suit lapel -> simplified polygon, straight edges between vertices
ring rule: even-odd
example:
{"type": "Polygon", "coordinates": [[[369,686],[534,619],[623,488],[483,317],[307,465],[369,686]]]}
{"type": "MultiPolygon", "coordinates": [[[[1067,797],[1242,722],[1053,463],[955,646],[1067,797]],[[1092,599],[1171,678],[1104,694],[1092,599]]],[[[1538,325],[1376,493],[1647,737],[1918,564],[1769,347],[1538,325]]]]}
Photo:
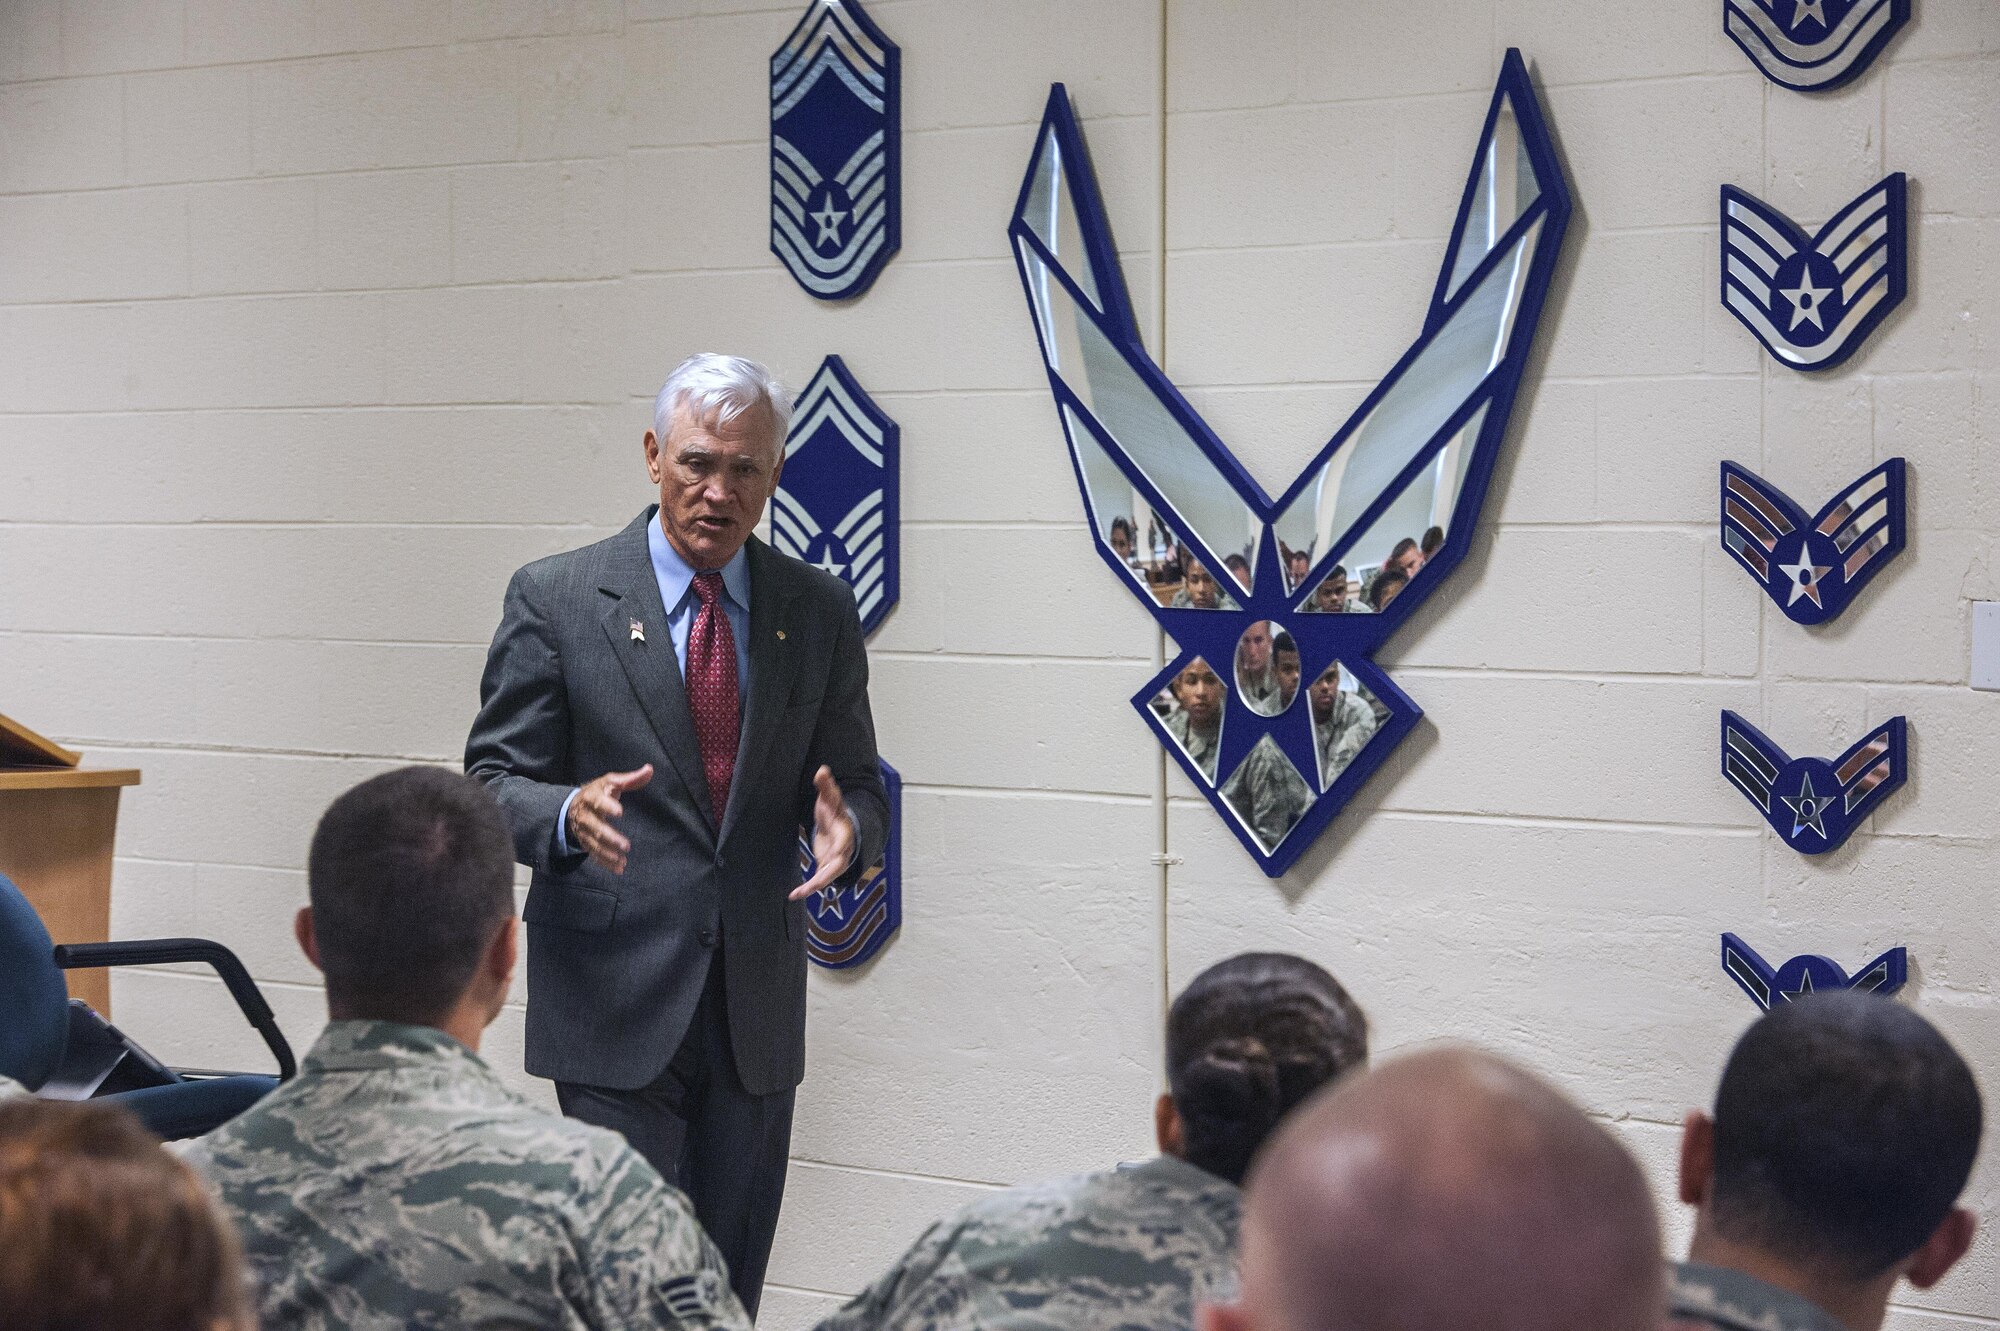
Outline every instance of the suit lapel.
{"type": "Polygon", "coordinates": [[[621,535],[617,552],[608,565],[600,589],[608,598],[600,622],[639,704],[676,772],[690,793],[702,827],[714,835],[712,806],[681,674],[648,546],[647,526],[656,511],[651,509],[621,535]],[[643,640],[635,637],[631,625],[635,620],[642,626],[643,640]]]}
{"type": "Polygon", "coordinates": [[[796,674],[802,635],[788,631],[791,603],[796,593],[777,555],[754,536],[747,545],[751,582],[748,642],[738,648],[748,653],[749,692],[741,724],[739,747],[720,836],[725,841],[746,799],[753,798],[762,778],[761,762],[774,739],[796,674]]]}

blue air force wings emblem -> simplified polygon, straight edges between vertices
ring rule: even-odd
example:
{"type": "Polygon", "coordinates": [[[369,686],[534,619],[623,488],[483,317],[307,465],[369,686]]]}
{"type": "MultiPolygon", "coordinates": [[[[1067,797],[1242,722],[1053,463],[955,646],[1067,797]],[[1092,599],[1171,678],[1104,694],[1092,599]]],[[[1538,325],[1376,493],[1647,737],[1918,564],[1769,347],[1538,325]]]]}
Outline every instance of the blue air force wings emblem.
{"type": "Polygon", "coordinates": [[[1802,624],[1819,624],[1840,615],[1865,584],[1905,546],[1905,462],[1896,457],[1869,471],[1813,515],[1746,468],[1727,460],[1721,464],[1721,542],[1724,549],[1753,576],[1790,619],[1802,624]]]}
{"type": "Polygon", "coordinates": [[[1521,55],[1511,50],[1474,145],[1467,186],[1416,341],[1278,499],[1269,498],[1145,350],[1077,119],[1062,85],[1052,90],[1010,225],[1010,237],[1055,404],[1100,557],[1176,643],[1180,654],[1132,699],[1136,710],[1264,871],[1275,877],[1291,865],[1417,721],[1421,709],[1372,662],[1379,647],[1466,555],[1497,453],[1503,440],[1571,212],[1571,196],[1521,55]]]}
{"type": "Polygon", "coordinates": [[[839,300],[863,294],[900,245],[900,194],[899,51],[853,0],[812,0],[807,12],[771,59],[771,249],[807,292],[823,300],[839,300]]]}
{"type": "Polygon", "coordinates": [[[1828,369],[1847,359],[1902,300],[1906,291],[1906,176],[1895,172],[1859,196],[1810,237],[1788,217],[1745,192],[1728,185],[1721,186],[1721,297],[1724,304],[1780,362],[1796,370],[1828,369]]]}
{"type": "Polygon", "coordinates": [[[1812,856],[1840,846],[1877,805],[1904,782],[1907,769],[1907,723],[1904,717],[1894,717],[1833,760],[1814,757],[1792,758],[1734,711],[1721,712],[1722,773],[1745,794],[1789,847],[1812,856]]]}
{"type": "Polygon", "coordinates": [[[1771,81],[1797,91],[1820,91],[1835,88],[1859,76],[1910,17],[1910,0],[1723,0],[1725,31],[1771,81]]]}
{"type": "Polygon", "coordinates": [[[785,462],[772,507],[772,543],[779,550],[845,580],[855,595],[864,634],[872,634],[899,597],[899,428],[867,395],[837,355],[828,356],[796,403],[785,446],[785,462]]]}
{"type": "MultiPolygon", "coordinates": [[[[831,885],[805,899],[807,919],[806,949],[809,959],[825,969],[845,969],[858,966],[872,958],[900,927],[902,912],[900,847],[902,824],[902,781],[896,770],[883,761],[879,767],[888,794],[889,828],[883,856],[850,886],[831,885]]],[[[809,879],[817,867],[808,840],[800,838],[801,880],[809,879]]]]}
{"type": "Polygon", "coordinates": [[[1886,951],[1850,977],[1838,964],[1823,956],[1811,954],[1795,956],[1775,969],[1734,933],[1721,934],[1722,969],[1764,1010],[1820,992],[1846,989],[1888,995],[1900,989],[1907,980],[1907,950],[1901,946],[1886,951]]]}

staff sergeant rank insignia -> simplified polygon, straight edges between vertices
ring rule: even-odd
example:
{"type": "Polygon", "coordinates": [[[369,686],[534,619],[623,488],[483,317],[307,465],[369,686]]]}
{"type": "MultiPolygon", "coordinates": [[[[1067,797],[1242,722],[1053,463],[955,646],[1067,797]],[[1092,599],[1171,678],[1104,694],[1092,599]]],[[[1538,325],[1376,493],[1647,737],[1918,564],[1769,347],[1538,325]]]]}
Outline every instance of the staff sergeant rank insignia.
{"type": "Polygon", "coordinates": [[[1860,75],[1911,16],[1911,0],[1724,0],[1725,31],[1771,81],[1797,91],[1822,91],[1836,88],[1860,75]]]}
{"type": "Polygon", "coordinates": [[[1810,237],[1784,214],[1734,186],[1721,186],[1721,300],[1780,363],[1801,371],[1831,368],[1848,358],[1902,300],[1906,291],[1906,176],[1895,172],[1856,198],[1810,237]]]}
{"type": "Polygon", "coordinates": [[[1836,849],[1878,804],[1905,781],[1907,762],[1907,724],[1904,717],[1892,718],[1832,761],[1816,757],[1792,758],[1734,711],[1721,712],[1722,773],[1746,795],[1789,847],[1811,856],[1836,849]]]}
{"type": "Polygon", "coordinates": [[[1782,492],[1740,465],[1726,461],[1721,464],[1721,542],[1724,549],[1753,576],[1790,619],[1810,626],[1836,618],[1875,574],[1905,546],[1905,460],[1896,457],[1869,471],[1811,516],[1782,492]]]}
{"type": "Polygon", "coordinates": [[[1778,1003],[1793,1001],[1817,992],[1845,989],[1889,995],[1901,988],[1907,979],[1907,950],[1902,946],[1888,950],[1850,977],[1839,965],[1824,956],[1807,954],[1793,957],[1775,970],[1737,935],[1725,932],[1721,936],[1722,968],[1761,1009],[1768,1010],[1778,1003]]]}
{"type": "Polygon", "coordinates": [[[900,52],[853,0],[815,0],[771,60],[770,94],[772,231],[770,248],[809,295],[828,301],[862,295],[900,246],[900,52]]]}

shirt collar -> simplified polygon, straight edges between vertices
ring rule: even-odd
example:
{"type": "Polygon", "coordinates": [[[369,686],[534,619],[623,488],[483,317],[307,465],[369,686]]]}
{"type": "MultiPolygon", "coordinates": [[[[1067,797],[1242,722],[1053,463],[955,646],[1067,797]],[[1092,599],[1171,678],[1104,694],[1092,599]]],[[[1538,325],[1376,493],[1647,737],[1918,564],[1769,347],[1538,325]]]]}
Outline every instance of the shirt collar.
{"type": "MultiPolygon", "coordinates": [[[[667,540],[656,508],[646,523],[651,560],[668,614],[672,616],[688,594],[697,571],[684,560],[667,540]]],[[[749,609],[750,585],[747,548],[740,548],[720,570],[725,593],[742,609],[749,609]]]]}
{"type": "Polygon", "coordinates": [[[1790,1331],[1847,1331],[1843,1324],[1811,1301],[1740,1271],[1696,1262],[1669,1263],[1671,1311],[1677,1315],[1694,1316],[1746,1331],[1779,1325],[1790,1331]]]}
{"type": "Polygon", "coordinates": [[[344,1020],[329,1023],[302,1062],[308,1072],[388,1070],[402,1068],[442,1066],[477,1070],[480,1074],[491,1076],[490,1068],[477,1054],[443,1031],[434,1027],[375,1020],[344,1020]]]}

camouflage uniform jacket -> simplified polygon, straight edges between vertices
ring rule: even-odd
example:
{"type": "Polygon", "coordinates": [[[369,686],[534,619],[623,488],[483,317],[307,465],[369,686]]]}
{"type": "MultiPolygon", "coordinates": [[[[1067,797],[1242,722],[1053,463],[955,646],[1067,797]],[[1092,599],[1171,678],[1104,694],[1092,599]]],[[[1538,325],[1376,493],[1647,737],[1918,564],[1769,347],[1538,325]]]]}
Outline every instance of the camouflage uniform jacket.
{"type": "Polygon", "coordinates": [[[1255,744],[1223,785],[1221,794],[1268,852],[1283,841],[1314,801],[1311,789],[1272,738],[1266,737],[1255,744]]]}
{"type": "Polygon", "coordinates": [[[1691,1262],[1669,1266],[1669,1317],[1665,1331],[1845,1331],[1846,1327],[1815,1304],[1802,1297],[1735,1270],[1691,1262]]]}
{"type": "Polygon", "coordinates": [[[1354,693],[1341,691],[1336,693],[1328,719],[1323,723],[1315,719],[1314,727],[1323,782],[1327,784],[1344,771],[1377,730],[1376,718],[1367,703],[1354,693]]]}
{"type": "Polygon", "coordinates": [[[1163,721],[1170,734],[1181,743],[1196,766],[1212,781],[1216,778],[1220,725],[1216,725],[1206,730],[1195,729],[1188,713],[1177,705],[1163,721]]]}
{"type": "Polygon", "coordinates": [[[264,1331],[358,1327],[602,1328],[748,1328],[750,1323],[729,1287],[725,1264],[683,1199],[615,1133],[549,1114],[510,1091],[478,1056],[438,1029],[382,1022],[344,1021],[329,1025],[293,1080],[197,1143],[186,1157],[213,1185],[240,1231],[257,1284],[264,1331]]]}
{"type": "Polygon", "coordinates": [[[1149,1331],[1191,1327],[1196,1304],[1233,1298],[1240,1195],[1237,1187],[1179,1159],[1163,1156],[1136,1166],[1011,1189],[975,1203],[928,1229],[900,1261],[858,1297],[821,1324],[817,1331],[1149,1331]]]}

